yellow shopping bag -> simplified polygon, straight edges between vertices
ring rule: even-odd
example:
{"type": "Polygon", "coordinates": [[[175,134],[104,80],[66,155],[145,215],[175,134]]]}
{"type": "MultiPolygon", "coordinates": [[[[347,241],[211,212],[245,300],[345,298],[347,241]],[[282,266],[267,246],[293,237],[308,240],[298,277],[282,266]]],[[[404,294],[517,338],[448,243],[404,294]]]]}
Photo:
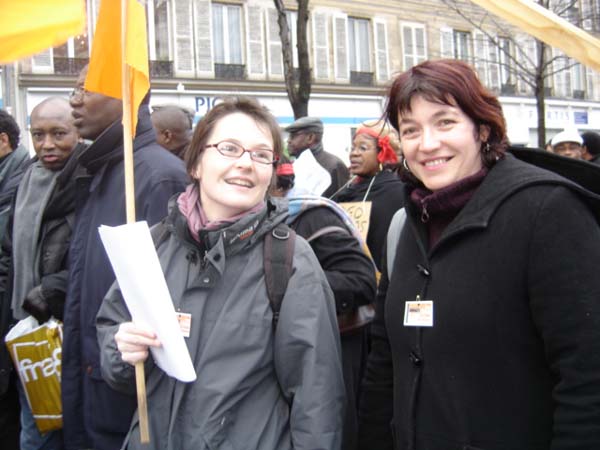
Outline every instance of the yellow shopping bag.
{"type": "Polygon", "coordinates": [[[38,428],[41,433],[62,428],[62,410],[60,386],[61,368],[62,324],[53,318],[40,326],[35,318],[29,317],[20,321],[10,330],[5,339],[8,348],[18,373],[34,418],[38,428]]]}

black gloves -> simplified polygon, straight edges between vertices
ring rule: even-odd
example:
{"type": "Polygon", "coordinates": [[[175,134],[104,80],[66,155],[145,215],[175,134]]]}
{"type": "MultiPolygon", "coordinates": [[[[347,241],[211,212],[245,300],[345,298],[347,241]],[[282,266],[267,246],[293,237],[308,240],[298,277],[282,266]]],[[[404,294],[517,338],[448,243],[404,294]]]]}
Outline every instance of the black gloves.
{"type": "Polygon", "coordinates": [[[52,316],[60,320],[63,320],[64,293],[52,290],[49,292],[45,292],[39,284],[27,294],[23,303],[23,309],[37,319],[40,324],[46,322],[52,316]]]}

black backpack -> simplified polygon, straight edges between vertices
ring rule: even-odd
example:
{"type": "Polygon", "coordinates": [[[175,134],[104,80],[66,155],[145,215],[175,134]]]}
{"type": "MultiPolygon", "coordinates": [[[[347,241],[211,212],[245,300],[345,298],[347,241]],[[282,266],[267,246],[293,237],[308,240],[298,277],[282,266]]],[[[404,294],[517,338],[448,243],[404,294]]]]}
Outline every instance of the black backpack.
{"type": "MultiPolygon", "coordinates": [[[[273,313],[272,322],[273,332],[276,329],[283,300],[292,271],[292,267],[296,234],[294,230],[281,222],[265,236],[263,247],[263,257],[266,287],[270,305],[273,313]]],[[[168,238],[169,232],[164,220],[151,228],[151,235],[156,249],[168,238]]]]}

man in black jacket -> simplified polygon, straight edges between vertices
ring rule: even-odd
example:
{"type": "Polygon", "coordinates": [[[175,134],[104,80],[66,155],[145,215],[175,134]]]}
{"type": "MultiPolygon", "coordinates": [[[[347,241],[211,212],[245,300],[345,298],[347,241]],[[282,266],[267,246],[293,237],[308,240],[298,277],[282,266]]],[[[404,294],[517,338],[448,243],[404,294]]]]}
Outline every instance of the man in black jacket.
{"type": "MultiPolygon", "coordinates": [[[[31,115],[31,136],[37,158],[29,164],[18,187],[3,243],[0,270],[5,299],[11,303],[12,316],[18,321],[32,314],[41,324],[53,316],[61,320],[67,281],[67,255],[74,214],[75,187],[72,175],[77,162],[70,157],[78,145],[79,136],[74,126],[69,104],[64,98],[54,97],[45,100],[34,108],[31,115]]],[[[62,435],[59,430],[40,435],[22,388],[18,386],[21,411],[21,434],[20,441],[22,449],[63,449],[62,435]]]]}
{"type": "MultiPolygon", "coordinates": [[[[78,192],[82,197],[77,205],[76,218],[69,254],[69,283],[65,307],[61,390],[63,405],[63,429],[66,449],[93,448],[97,450],[112,450],[120,447],[128,430],[136,405],[135,396],[116,392],[105,383],[100,373],[100,359],[95,324],[96,315],[106,293],[116,279],[100,239],[98,229],[99,225],[118,226],[126,223],[123,150],[122,104],[120,100],[84,90],[87,67],[81,72],[70,100],[73,111],[74,122],[82,138],[94,141],[78,158],[80,164],[88,170],[88,176],[78,178],[78,192]]],[[[133,143],[136,215],[138,220],[145,220],[152,226],[167,215],[168,198],[185,189],[188,178],[182,161],[158,145],[150,119],[148,94],[140,106],[138,113],[138,122],[133,143]]]]}

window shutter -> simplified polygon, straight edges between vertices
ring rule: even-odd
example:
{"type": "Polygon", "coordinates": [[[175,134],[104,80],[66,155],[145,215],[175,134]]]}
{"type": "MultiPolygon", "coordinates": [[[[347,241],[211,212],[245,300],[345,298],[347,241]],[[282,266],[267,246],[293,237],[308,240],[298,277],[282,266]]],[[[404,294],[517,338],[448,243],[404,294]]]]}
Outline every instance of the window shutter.
{"type": "MultiPolygon", "coordinates": [[[[297,46],[297,25],[298,15],[297,11],[286,11],[286,16],[290,33],[290,40],[292,48],[293,60],[293,68],[299,68],[299,62],[297,46]]],[[[307,40],[308,38],[308,32],[307,34],[307,40]]]]}
{"type": "Polygon", "coordinates": [[[413,29],[407,25],[401,25],[402,46],[403,56],[403,70],[405,71],[413,67],[416,63],[416,58],[414,54],[413,29]]]}
{"type": "Polygon", "coordinates": [[[569,65],[569,61],[562,52],[556,49],[553,49],[553,56],[558,59],[554,59],[553,68],[555,72],[553,83],[555,87],[554,95],[558,97],[563,97],[570,96],[571,92],[571,76],[570,69],[565,69],[569,65]]]}
{"type": "Polygon", "coordinates": [[[334,24],[333,43],[335,51],[334,52],[334,64],[336,81],[348,82],[350,77],[349,74],[348,58],[347,17],[346,15],[336,15],[334,18],[334,24]]]}
{"type": "Polygon", "coordinates": [[[94,33],[99,12],[100,4],[100,0],[92,0],[88,6],[90,13],[91,18],[92,22],[92,33],[94,33]]]}
{"type": "Polygon", "coordinates": [[[312,19],[314,54],[314,78],[322,80],[330,80],[329,59],[329,36],[328,17],[326,13],[318,12],[313,12],[312,19]]]}
{"type": "Polygon", "coordinates": [[[481,82],[485,85],[489,85],[487,74],[486,61],[487,56],[486,47],[486,38],[483,33],[475,30],[473,34],[475,55],[474,61],[474,65],[477,72],[479,76],[481,82]]]}
{"type": "MultiPolygon", "coordinates": [[[[490,89],[500,90],[500,76],[499,53],[500,49],[488,38],[487,43],[489,59],[487,70],[488,68],[488,85],[490,89]]],[[[497,36],[495,41],[498,42],[497,36]]]]}
{"type": "Polygon", "coordinates": [[[175,74],[181,76],[194,76],[194,63],[192,41],[192,0],[178,0],[173,3],[174,15],[174,29],[175,45],[174,60],[175,74]]]}
{"type": "Polygon", "coordinates": [[[194,22],[193,45],[195,46],[196,64],[196,75],[214,76],[214,69],[212,52],[211,7],[210,1],[206,0],[194,0],[194,22]]]}
{"type": "Polygon", "coordinates": [[[263,16],[261,6],[249,5],[246,8],[247,49],[248,61],[248,74],[249,78],[264,78],[265,73],[264,50],[263,16]]]}
{"type": "Polygon", "coordinates": [[[442,58],[454,58],[454,48],[453,31],[451,28],[443,27],[440,30],[440,54],[442,58]]]}
{"type": "Polygon", "coordinates": [[[591,69],[586,68],[587,98],[597,101],[599,96],[596,87],[597,76],[596,72],[591,69]]]}
{"type": "Polygon", "coordinates": [[[283,77],[284,73],[283,66],[282,47],[279,30],[277,10],[274,8],[268,8],[266,12],[267,22],[267,40],[268,44],[267,48],[268,54],[268,75],[274,77],[279,78],[283,77]]]}
{"type": "Polygon", "coordinates": [[[581,4],[582,8],[582,28],[585,30],[591,31],[593,22],[592,17],[592,4],[591,4],[593,0],[582,0],[581,4]]]}
{"type": "Polygon", "coordinates": [[[54,72],[53,61],[53,52],[51,47],[45,50],[32,56],[31,60],[32,62],[32,73],[39,74],[50,74],[54,72]]]}
{"type": "Polygon", "coordinates": [[[416,47],[416,64],[423,62],[427,59],[427,47],[426,42],[425,29],[422,25],[418,27],[414,28],[414,32],[416,47]]]}
{"type": "MultiPolygon", "coordinates": [[[[516,52],[518,60],[525,64],[529,70],[533,70],[535,62],[537,59],[537,49],[535,40],[527,35],[519,35],[516,39],[516,52]]],[[[517,77],[517,84],[519,93],[528,94],[533,90],[528,84],[523,81],[521,77],[517,77]]]]}
{"type": "Polygon", "coordinates": [[[389,78],[388,44],[387,37],[387,28],[385,22],[375,20],[373,25],[374,29],[374,37],[376,56],[376,79],[380,82],[386,82],[389,78]]]}
{"type": "Polygon", "coordinates": [[[401,31],[403,58],[403,70],[407,70],[427,59],[427,53],[425,31],[424,26],[421,24],[401,23],[400,27],[401,31]]]}

